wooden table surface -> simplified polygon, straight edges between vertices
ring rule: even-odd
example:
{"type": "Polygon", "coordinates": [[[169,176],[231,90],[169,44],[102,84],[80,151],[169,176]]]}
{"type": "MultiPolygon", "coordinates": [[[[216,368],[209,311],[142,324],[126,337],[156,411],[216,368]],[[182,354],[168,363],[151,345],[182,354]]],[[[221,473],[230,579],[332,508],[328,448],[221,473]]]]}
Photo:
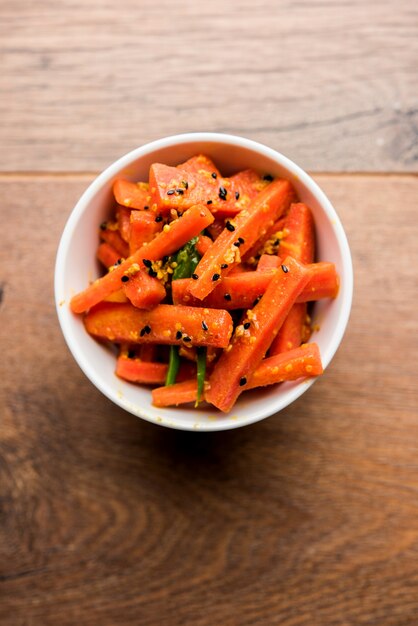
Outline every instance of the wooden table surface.
{"type": "Polygon", "coordinates": [[[418,12],[413,0],[276,2],[272,0],[239,3],[154,0],[109,2],[3,0],[0,7],[0,44],[3,62],[0,77],[0,182],[2,221],[0,255],[1,382],[0,398],[0,624],[7,626],[139,625],[152,626],[352,626],[357,625],[402,626],[418,624],[418,519],[417,180],[418,12]],[[59,237],[73,205],[97,172],[129,149],[152,139],[177,132],[199,130],[229,132],[254,138],[284,152],[310,171],[334,204],[348,233],[355,266],[355,293],[351,320],[341,348],[323,377],[304,396],[282,412],[251,427],[213,434],[176,432],[146,423],[114,406],[89,383],[71,357],[60,332],[53,303],[53,265],[59,237]]]}

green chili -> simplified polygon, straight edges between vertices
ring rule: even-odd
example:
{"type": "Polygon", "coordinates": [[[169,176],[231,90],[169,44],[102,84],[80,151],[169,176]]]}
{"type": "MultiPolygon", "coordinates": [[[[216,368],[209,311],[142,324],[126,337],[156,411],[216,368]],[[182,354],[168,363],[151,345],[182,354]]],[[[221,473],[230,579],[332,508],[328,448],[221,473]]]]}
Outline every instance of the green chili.
{"type": "Polygon", "coordinates": [[[170,348],[169,363],[165,383],[166,387],[172,385],[176,382],[176,379],[180,363],[179,349],[177,345],[171,345],[170,348]]]}
{"type": "Polygon", "coordinates": [[[197,347],[197,399],[195,405],[196,408],[200,401],[203,394],[204,389],[204,385],[206,370],[206,347],[197,347]]]}
{"type": "Polygon", "coordinates": [[[173,275],[173,279],[190,278],[200,260],[200,256],[196,250],[195,246],[197,242],[198,238],[194,237],[181,248],[176,255],[171,259],[177,263],[177,266],[174,270],[173,275]]]}

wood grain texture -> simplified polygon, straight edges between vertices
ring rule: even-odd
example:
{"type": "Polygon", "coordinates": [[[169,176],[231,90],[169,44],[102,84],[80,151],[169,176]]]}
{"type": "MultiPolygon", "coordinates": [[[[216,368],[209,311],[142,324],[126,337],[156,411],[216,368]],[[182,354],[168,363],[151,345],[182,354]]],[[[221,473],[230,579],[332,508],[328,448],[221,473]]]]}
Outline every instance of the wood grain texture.
{"type": "Polygon", "coordinates": [[[141,625],[146,626],[278,625],[283,626],[412,626],[418,624],[418,494],[417,337],[416,214],[417,179],[409,176],[316,176],[319,183],[331,197],[346,226],[354,256],[356,283],[353,311],[347,335],[330,368],[308,393],[281,413],[256,425],[235,431],[211,434],[174,432],[143,422],[114,406],[88,382],[71,357],[62,339],[53,305],[52,282],[55,251],[66,217],[90,179],[75,176],[1,177],[0,186],[3,203],[0,260],[2,290],[0,336],[2,346],[0,400],[0,621],[3,626],[141,625]]]}
{"type": "Polygon", "coordinates": [[[266,143],[297,161],[303,168],[318,171],[417,171],[418,85],[418,4],[412,0],[354,0],[350,2],[323,0],[266,0],[234,2],[191,0],[127,0],[121,5],[111,1],[53,0],[2,0],[0,7],[0,49],[2,53],[2,70],[0,74],[0,171],[80,171],[101,169],[116,158],[147,141],[175,133],[207,130],[238,134],[266,143]]]}

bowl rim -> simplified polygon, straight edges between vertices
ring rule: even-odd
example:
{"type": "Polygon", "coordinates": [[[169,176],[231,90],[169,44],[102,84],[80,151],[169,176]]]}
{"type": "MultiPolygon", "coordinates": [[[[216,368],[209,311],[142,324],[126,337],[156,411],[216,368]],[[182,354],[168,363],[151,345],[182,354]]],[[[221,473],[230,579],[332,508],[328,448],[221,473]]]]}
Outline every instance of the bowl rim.
{"type": "Polygon", "coordinates": [[[142,145],[121,156],[96,176],[83,193],[70,213],[61,236],[57,251],[54,274],[54,289],[57,314],[61,329],[67,345],[75,360],[88,379],[110,400],[125,410],[152,423],[175,429],[199,432],[212,432],[237,428],[255,423],[277,413],[292,403],[312,386],[316,378],[301,381],[293,388],[287,391],[286,397],[271,410],[271,406],[245,418],[232,420],[209,420],[196,424],[175,418],[159,420],[140,406],[131,407],[130,402],[102,382],[78,345],[74,343],[71,333],[62,312],[59,276],[63,275],[68,249],[75,229],[84,211],[97,192],[123,169],[133,162],[158,150],[188,143],[221,143],[254,151],[276,162],[290,172],[314,195],[331,222],[341,254],[344,270],[344,295],[338,320],[333,332],[332,338],[325,354],[321,353],[324,370],[330,363],[340,345],[347,326],[351,311],[353,292],[353,269],[351,253],[345,232],[338,214],[327,196],[309,174],[293,161],[281,153],[263,144],[247,138],[229,134],[209,132],[193,132],[168,136],[142,145]]]}

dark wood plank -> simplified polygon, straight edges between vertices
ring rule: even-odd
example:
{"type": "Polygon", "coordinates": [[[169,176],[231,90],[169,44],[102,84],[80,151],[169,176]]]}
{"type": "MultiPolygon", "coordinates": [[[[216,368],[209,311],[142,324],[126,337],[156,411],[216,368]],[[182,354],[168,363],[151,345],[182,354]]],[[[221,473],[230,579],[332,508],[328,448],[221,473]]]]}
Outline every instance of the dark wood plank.
{"type": "Polygon", "coordinates": [[[305,396],[276,416],[245,429],[215,434],[175,432],[145,423],[113,406],[87,381],[70,356],[59,331],[53,306],[52,283],[54,257],[59,235],[72,205],[89,181],[87,177],[2,177],[0,187],[4,207],[0,262],[3,297],[1,305],[0,468],[0,622],[6,626],[73,624],[168,626],[258,625],[303,626],[412,626],[418,623],[418,469],[416,268],[412,262],[417,240],[416,211],[417,179],[409,176],[317,176],[345,222],[355,259],[356,291],[351,321],[345,340],[328,371],[305,396]]]}
{"type": "Polygon", "coordinates": [[[123,153],[147,141],[175,133],[207,130],[233,133],[256,139],[285,153],[306,168],[316,171],[416,171],[417,167],[418,19],[417,4],[412,0],[383,0],[379,2],[314,0],[304,1],[244,0],[238,4],[214,0],[210,3],[162,0],[128,0],[121,5],[112,2],[72,0],[41,0],[34,5],[31,0],[3,0],[0,7],[0,45],[3,55],[0,83],[0,137],[1,143],[0,170],[14,171],[29,170],[80,171],[101,169],[123,153]]]}

